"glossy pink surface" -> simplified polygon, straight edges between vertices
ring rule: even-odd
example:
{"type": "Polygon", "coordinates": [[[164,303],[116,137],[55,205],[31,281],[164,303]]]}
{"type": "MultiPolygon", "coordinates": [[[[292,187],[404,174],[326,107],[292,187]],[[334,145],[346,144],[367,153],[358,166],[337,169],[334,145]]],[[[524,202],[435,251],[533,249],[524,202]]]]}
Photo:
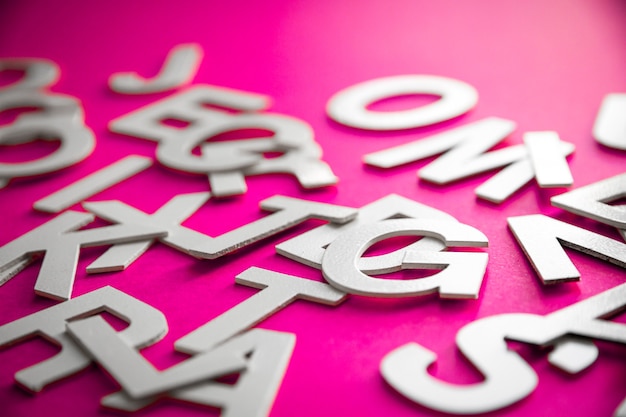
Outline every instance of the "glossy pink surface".
{"type": "MultiPolygon", "coordinates": [[[[435,296],[388,300],[353,296],[336,308],[298,301],[258,325],[263,328],[296,333],[296,348],[270,416],[432,416],[441,415],[405,399],[384,383],[378,369],[383,355],[412,340],[436,352],[440,358],[431,373],[453,383],[473,383],[482,379],[455,348],[455,332],[471,321],[498,313],[521,312],[545,314],[623,283],[625,270],[574,251],[567,251],[582,274],[581,282],[543,287],[507,227],[506,217],[542,213],[617,239],[616,230],[551,207],[548,198],[565,190],[540,190],[533,182],[500,206],[476,200],[474,189],[493,174],[481,175],[443,187],[416,180],[415,171],[427,163],[423,161],[384,171],[363,166],[362,155],[418,139],[492,115],[513,120],[519,126],[503,145],[521,144],[523,131],[552,130],[577,147],[570,161],[575,188],[625,172],[626,154],[596,144],[590,132],[603,96],[610,92],[626,92],[626,2],[619,0],[579,1],[397,1],[393,2],[319,1],[228,2],[180,1],[172,2],[60,2],[38,1],[6,2],[0,6],[0,57],[44,57],[59,63],[63,75],[50,90],[78,97],[83,103],[87,122],[97,137],[97,147],[88,159],[62,171],[38,178],[14,180],[0,192],[0,246],[54,217],[31,209],[33,202],[129,154],[154,157],[155,143],[108,132],[109,121],[170,94],[126,96],[109,91],[106,80],[115,72],[135,71],[149,78],[157,73],[168,51],[177,44],[197,41],[205,51],[195,82],[267,94],[274,99],[270,110],[303,119],[312,125],[325,157],[340,180],[337,186],[307,192],[289,175],[265,175],[247,179],[249,191],[243,196],[208,203],[183,224],[213,237],[266,215],[257,207],[260,200],[279,194],[358,208],[393,192],[445,211],[490,237],[488,270],[478,301],[444,301],[435,296]],[[465,81],[480,91],[479,105],[466,115],[434,126],[398,132],[368,132],[340,126],[325,115],[326,102],[336,91],[366,80],[400,74],[435,74],[465,81]]],[[[320,272],[275,254],[274,245],[320,224],[312,221],[216,261],[199,261],[158,243],[124,272],[86,276],[85,268],[104,248],[82,250],[73,295],[77,296],[109,284],[162,310],[171,327],[165,339],[141,352],[160,370],[186,358],[173,350],[173,342],[258,291],[234,284],[234,276],[252,265],[320,280],[320,272]]],[[[544,351],[512,343],[538,373],[540,383],[532,396],[491,416],[567,415],[572,416],[610,416],[626,395],[626,346],[601,343],[598,362],[579,375],[571,376],[549,366],[544,351]]],[[[99,406],[99,399],[119,388],[98,366],[52,385],[34,397],[14,385],[12,374],[53,354],[55,348],[41,340],[32,340],[0,351],[0,402],[3,416],[113,415],[99,406]]],[[[155,163],[151,168],[94,196],[91,201],[120,200],[150,214],[178,193],[208,191],[205,177],[174,172],[155,163]]],[[[55,304],[34,294],[33,287],[40,266],[36,263],[0,287],[0,325],[55,304]]],[[[164,400],[136,414],[149,417],[219,415],[217,410],[164,400]]],[[[42,156],[40,150],[25,147],[17,153],[1,146],[1,162],[42,156]]],[[[378,106],[388,110],[412,105],[408,100],[393,100],[378,106]]]]}

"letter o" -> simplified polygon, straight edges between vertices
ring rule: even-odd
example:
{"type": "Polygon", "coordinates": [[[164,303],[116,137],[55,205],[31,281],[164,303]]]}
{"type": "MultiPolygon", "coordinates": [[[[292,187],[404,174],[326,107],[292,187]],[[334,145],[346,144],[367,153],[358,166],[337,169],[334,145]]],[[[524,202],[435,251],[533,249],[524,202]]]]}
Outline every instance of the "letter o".
{"type": "Polygon", "coordinates": [[[478,100],[478,93],[475,88],[464,82],[449,78],[429,75],[401,75],[376,79],[357,84],[347,88],[333,95],[327,105],[327,113],[331,118],[339,123],[349,126],[363,129],[384,131],[407,129],[426,126],[447,120],[462,115],[474,107],[478,100]],[[396,96],[409,94],[432,94],[442,97],[437,101],[427,105],[408,110],[391,112],[379,112],[368,110],[367,106],[376,101],[396,96]]]}
{"type": "Polygon", "coordinates": [[[60,75],[60,70],[57,64],[49,60],[37,58],[38,59],[21,58],[23,59],[0,59],[0,72],[6,70],[23,70],[24,74],[21,79],[9,85],[0,88],[3,93],[10,90],[35,90],[48,87],[56,83],[60,75]]]}

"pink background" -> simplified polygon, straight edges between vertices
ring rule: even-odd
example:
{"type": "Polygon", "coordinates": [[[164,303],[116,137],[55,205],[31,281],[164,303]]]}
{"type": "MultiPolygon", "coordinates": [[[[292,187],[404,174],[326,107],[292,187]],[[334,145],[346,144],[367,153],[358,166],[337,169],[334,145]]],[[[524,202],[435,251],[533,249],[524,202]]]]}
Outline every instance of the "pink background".
{"type": "MultiPolygon", "coordinates": [[[[358,208],[393,192],[445,211],[484,232],[490,239],[488,271],[478,301],[442,301],[436,296],[388,300],[353,296],[337,308],[299,301],[261,323],[258,327],[296,333],[295,351],[271,413],[272,417],[343,415],[435,416],[440,414],[406,400],[385,384],[378,370],[382,356],[399,346],[414,340],[440,355],[431,373],[448,381],[467,384],[481,379],[457,350],[453,339],[460,328],[473,320],[499,313],[526,312],[545,314],[623,283],[625,270],[573,251],[567,251],[582,274],[581,282],[543,287],[506,226],[506,217],[542,213],[618,239],[616,230],[551,207],[548,198],[564,191],[527,186],[500,207],[475,199],[474,189],[492,173],[440,187],[416,180],[415,171],[425,165],[425,161],[390,170],[369,169],[360,162],[364,154],[417,139],[493,115],[517,121],[519,127],[503,144],[521,144],[523,131],[552,130],[578,147],[570,162],[576,188],[624,172],[626,153],[599,146],[590,133],[602,97],[609,92],[626,92],[626,2],[619,0],[557,1],[337,1],[210,2],[181,0],[173,2],[130,2],[38,1],[4,2],[0,8],[0,57],[44,57],[59,63],[63,76],[50,90],[78,97],[83,102],[87,123],[98,137],[94,154],[77,165],[40,178],[14,180],[0,194],[2,245],[54,217],[31,209],[33,202],[131,153],[154,157],[155,143],[108,133],[107,122],[169,94],[122,96],[107,89],[107,78],[115,72],[134,71],[149,77],[157,73],[168,51],[179,43],[198,42],[206,55],[193,81],[266,94],[274,99],[271,111],[295,116],[312,124],[327,161],[341,180],[337,186],[306,192],[288,175],[270,175],[248,178],[249,193],[236,198],[209,202],[183,224],[213,237],[266,215],[258,209],[258,202],[274,193],[358,208]],[[430,127],[397,132],[367,132],[337,125],[324,114],[327,100],[339,90],[366,80],[399,74],[432,74],[455,78],[473,85],[481,94],[477,108],[462,117],[430,127]]],[[[321,273],[275,254],[273,246],[319,224],[310,222],[216,261],[199,261],[158,243],[124,272],[87,276],[84,270],[105,248],[83,249],[73,293],[74,297],[110,284],[160,309],[167,316],[170,330],[165,339],[141,352],[160,369],[186,358],[173,350],[173,342],[258,291],[234,284],[234,276],[252,265],[319,280],[321,273]]],[[[532,396],[491,416],[563,415],[576,416],[610,416],[626,395],[625,346],[600,343],[600,357],[590,369],[571,377],[547,364],[545,352],[517,343],[511,343],[539,374],[539,384],[532,396]]],[[[114,415],[99,406],[99,398],[118,389],[118,385],[96,366],[31,396],[13,384],[13,373],[53,354],[56,348],[41,340],[33,340],[0,351],[0,414],[8,416],[114,415]]],[[[93,201],[118,199],[146,212],[153,212],[176,194],[209,190],[205,177],[176,173],[156,164],[148,170],[93,197],[93,201]]],[[[34,294],[33,288],[40,264],[32,265],[0,288],[0,325],[55,304],[34,294]]],[[[165,401],[139,412],[138,417],[219,415],[216,409],[165,401]]],[[[0,161],[42,154],[26,146],[17,151],[1,146],[0,161]]],[[[407,107],[407,99],[379,105],[381,110],[407,107]]]]}

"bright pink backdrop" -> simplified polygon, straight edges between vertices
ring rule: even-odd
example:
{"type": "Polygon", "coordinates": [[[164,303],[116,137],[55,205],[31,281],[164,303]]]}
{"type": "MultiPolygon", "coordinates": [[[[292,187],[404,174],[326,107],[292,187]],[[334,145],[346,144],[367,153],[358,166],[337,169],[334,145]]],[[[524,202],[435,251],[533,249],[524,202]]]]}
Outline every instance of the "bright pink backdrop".
{"type": "MultiPolygon", "coordinates": [[[[444,187],[416,181],[415,172],[425,161],[390,170],[371,169],[360,163],[363,155],[494,115],[516,121],[519,127],[504,144],[519,144],[524,131],[553,130],[578,148],[569,163],[578,187],[624,172],[626,153],[602,147],[591,138],[591,128],[604,94],[626,91],[626,2],[618,0],[560,1],[415,1],[373,2],[339,1],[210,2],[181,0],[174,2],[126,2],[38,1],[4,2],[0,8],[0,57],[44,57],[59,63],[63,76],[51,90],[81,99],[88,123],[98,139],[95,151],[85,162],[41,178],[12,181],[0,194],[2,245],[54,217],[33,211],[31,203],[130,153],[154,157],[155,143],[109,133],[106,126],[110,120],[168,95],[124,96],[109,91],[106,80],[114,72],[135,71],[150,77],[158,71],[167,52],[179,43],[198,42],[206,54],[194,81],[266,94],[274,98],[271,111],[299,117],[312,125],[327,161],[341,180],[336,186],[314,191],[303,191],[292,176],[270,175],[248,178],[249,192],[241,197],[209,202],[183,224],[214,236],[266,215],[258,209],[258,201],[276,194],[359,207],[393,192],[448,212],[485,233],[490,239],[488,273],[478,301],[442,301],[437,296],[392,300],[352,297],[336,309],[300,300],[262,323],[258,327],[296,333],[298,342],[272,412],[272,417],[341,415],[410,417],[440,415],[403,398],[386,385],[378,370],[381,357],[396,347],[414,340],[440,355],[432,374],[454,383],[478,382],[480,377],[455,349],[454,336],[463,325],[481,317],[510,312],[548,313],[624,282],[625,270],[568,250],[583,277],[580,282],[543,288],[505,224],[508,216],[543,213],[618,239],[617,231],[551,207],[548,198],[564,190],[542,190],[531,184],[500,206],[476,200],[473,189],[493,174],[482,175],[444,187]],[[333,93],[361,81],[398,74],[433,74],[455,78],[471,84],[481,93],[478,107],[460,118],[431,127],[391,133],[372,133],[340,126],[325,116],[325,104],[333,93]]],[[[273,246],[320,223],[311,222],[218,260],[201,262],[157,243],[125,272],[87,276],[83,269],[105,249],[82,250],[73,296],[110,284],[164,311],[171,329],[165,339],[141,352],[161,369],[186,357],[173,351],[172,342],[257,292],[234,284],[234,276],[252,265],[320,280],[320,273],[275,254],[273,246]]],[[[512,344],[537,371],[540,382],[535,392],[524,400],[491,416],[559,415],[580,416],[609,416],[626,395],[624,347],[602,343],[598,362],[578,376],[569,376],[549,366],[544,353],[512,344]]],[[[13,386],[13,373],[54,353],[54,348],[39,339],[0,351],[0,407],[4,416],[110,415],[99,407],[99,398],[118,389],[116,383],[95,367],[49,387],[34,397],[13,386]]],[[[147,212],[153,212],[176,194],[209,190],[206,178],[173,172],[156,164],[152,168],[97,195],[90,200],[120,200],[147,212]]],[[[36,263],[0,288],[0,325],[55,304],[32,293],[39,267],[36,263]]],[[[139,416],[184,416],[217,415],[217,410],[164,401],[141,412],[139,416]]]]}

